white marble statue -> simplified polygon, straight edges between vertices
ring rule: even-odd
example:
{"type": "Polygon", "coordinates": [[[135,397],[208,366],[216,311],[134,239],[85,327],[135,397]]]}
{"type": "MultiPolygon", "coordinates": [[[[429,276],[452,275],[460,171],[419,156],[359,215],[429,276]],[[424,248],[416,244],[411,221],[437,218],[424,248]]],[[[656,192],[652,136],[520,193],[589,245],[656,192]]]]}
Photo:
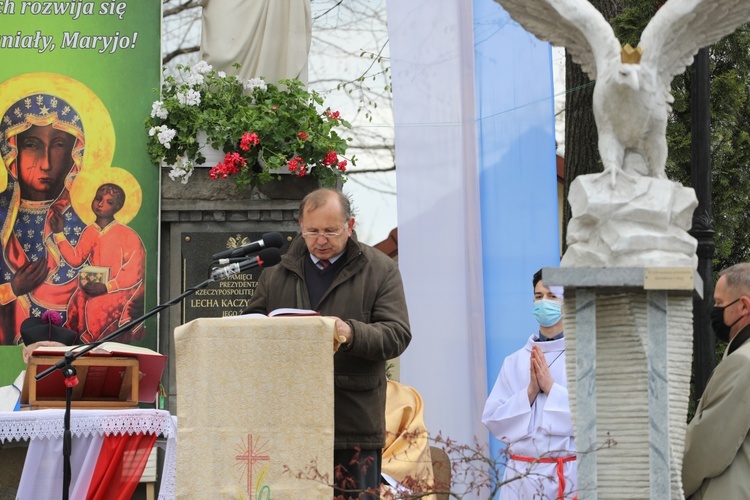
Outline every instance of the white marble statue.
{"type": "Polygon", "coordinates": [[[667,155],[666,127],[671,102],[670,85],[673,77],[685,71],[699,49],[714,43],[750,19],[750,0],[669,0],[660,8],[644,30],[637,48],[621,47],[609,23],[587,0],[495,0],[524,28],[541,39],[564,48],[594,82],[593,109],[599,137],[598,145],[605,173],[578,176],[571,185],[568,199],[573,217],[568,225],[567,250],[560,265],[567,267],[697,267],[696,240],[688,234],[697,200],[693,190],[666,179],[665,166],[667,155]]]}
{"type": "Polygon", "coordinates": [[[667,156],[666,125],[671,102],[670,85],[673,78],[684,71],[700,48],[713,44],[750,20],[750,2],[746,0],[669,0],[660,8],[644,30],[637,48],[621,47],[609,23],[587,0],[495,0],[524,28],[541,39],[564,48],[595,83],[593,109],[599,136],[599,150],[605,170],[614,177],[619,169],[665,179],[664,169],[667,156]]]}

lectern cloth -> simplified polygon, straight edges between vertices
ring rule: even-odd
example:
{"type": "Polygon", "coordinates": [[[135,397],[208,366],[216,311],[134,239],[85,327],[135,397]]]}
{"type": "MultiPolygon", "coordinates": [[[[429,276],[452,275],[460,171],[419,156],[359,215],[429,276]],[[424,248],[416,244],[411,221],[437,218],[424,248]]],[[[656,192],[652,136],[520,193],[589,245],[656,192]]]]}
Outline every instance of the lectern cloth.
{"type": "Polygon", "coordinates": [[[258,318],[199,318],[175,330],[177,413],[180,424],[176,482],[178,498],[283,498],[330,499],[333,468],[334,406],[333,393],[333,354],[334,320],[321,317],[290,317],[258,318]],[[316,472],[327,475],[328,479],[308,479],[316,472]]]}

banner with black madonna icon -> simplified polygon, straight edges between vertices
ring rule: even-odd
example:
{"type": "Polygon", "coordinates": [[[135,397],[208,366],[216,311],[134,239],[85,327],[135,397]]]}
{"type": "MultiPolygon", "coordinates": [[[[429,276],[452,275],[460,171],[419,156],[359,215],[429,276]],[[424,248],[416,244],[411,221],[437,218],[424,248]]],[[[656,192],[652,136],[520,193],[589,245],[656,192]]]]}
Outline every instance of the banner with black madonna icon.
{"type": "MultiPolygon", "coordinates": [[[[146,155],[146,133],[143,125],[160,84],[161,2],[122,0],[5,0],[0,3],[0,154],[0,346],[20,343],[20,324],[29,316],[76,331],[82,343],[93,342],[138,318],[156,304],[159,186],[159,172],[146,155]]],[[[152,319],[128,329],[118,340],[156,348],[156,320],[152,319]]],[[[1,348],[0,353],[0,386],[11,382],[22,365],[17,348],[1,348]]]]}

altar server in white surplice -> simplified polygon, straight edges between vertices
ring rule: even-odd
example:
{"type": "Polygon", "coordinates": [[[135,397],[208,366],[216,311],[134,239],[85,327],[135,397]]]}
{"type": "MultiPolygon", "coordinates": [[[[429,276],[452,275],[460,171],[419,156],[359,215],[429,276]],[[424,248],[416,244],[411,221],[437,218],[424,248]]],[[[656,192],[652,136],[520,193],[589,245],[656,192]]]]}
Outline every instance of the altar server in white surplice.
{"type": "Polygon", "coordinates": [[[496,382],[485,404],[482,421],[494,436],[507,445],[507,462],[499,499],[575,499],[577,471],[574,434],[569,405],[565,365],[565,343],[562,317],[563,287],[546,287],[541,280],[541,269],[533,278],[534,292],[533,313],[540,326],[537,334],[531,335],[525,346],[505,359],[496,382]]]}

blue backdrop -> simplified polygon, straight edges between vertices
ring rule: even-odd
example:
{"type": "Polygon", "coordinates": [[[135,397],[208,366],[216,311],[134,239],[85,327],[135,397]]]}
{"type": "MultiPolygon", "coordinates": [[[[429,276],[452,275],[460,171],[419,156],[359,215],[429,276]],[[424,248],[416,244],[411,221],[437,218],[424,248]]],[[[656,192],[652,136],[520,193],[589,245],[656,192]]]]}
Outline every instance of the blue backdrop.
{"type": "MultiPolygon", "coordinates": [[[[523,346],[528,336],[539,330],[532,314],[532,275],[540,267],[559,265],[558,205],[555,154],[553,80],[550,45],[538,40],[512,21],[499,4],[491,0],[474,0],[475,79],[479,138],[480,191],[488,392],[492,387],[505,357],[523,346]]],[[[494,457],[499,451],[499,442],[492,437],[490,446],[494,457]]]]}

